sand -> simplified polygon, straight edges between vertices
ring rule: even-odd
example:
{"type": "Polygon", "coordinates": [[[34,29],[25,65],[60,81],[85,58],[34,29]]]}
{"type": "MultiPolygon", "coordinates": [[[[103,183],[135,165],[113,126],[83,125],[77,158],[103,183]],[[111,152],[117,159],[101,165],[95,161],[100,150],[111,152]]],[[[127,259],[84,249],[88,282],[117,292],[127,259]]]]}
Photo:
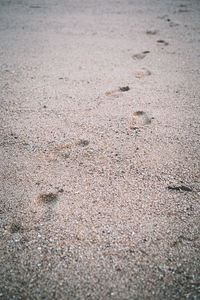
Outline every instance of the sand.
{"type": "Polygon", "coordinates": [[[199,122],[200,2],[196,0],[122,0],[68,0],[0,0],[0,89],[1,108],[0,113],[1,189],[0,223],[1,227],[0,299],[200,299],[199,210],[200,185],[199,181],[200,129],[199,122]]]}

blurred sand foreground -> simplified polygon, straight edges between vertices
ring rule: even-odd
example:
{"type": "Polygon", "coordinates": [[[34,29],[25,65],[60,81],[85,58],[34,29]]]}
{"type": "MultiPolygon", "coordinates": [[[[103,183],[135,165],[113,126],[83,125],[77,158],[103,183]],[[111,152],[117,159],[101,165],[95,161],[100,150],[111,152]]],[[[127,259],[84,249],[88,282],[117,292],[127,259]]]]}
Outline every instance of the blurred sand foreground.
{"type": "Polygon", "coordinates": [[[53,0],[0,0],[0,121],[1,205],[0,209],[1,229],[0,299],[200,299],[199,208],[200,187],[199,178],[199,122],[200,2],[196,0],[53,0]]]}

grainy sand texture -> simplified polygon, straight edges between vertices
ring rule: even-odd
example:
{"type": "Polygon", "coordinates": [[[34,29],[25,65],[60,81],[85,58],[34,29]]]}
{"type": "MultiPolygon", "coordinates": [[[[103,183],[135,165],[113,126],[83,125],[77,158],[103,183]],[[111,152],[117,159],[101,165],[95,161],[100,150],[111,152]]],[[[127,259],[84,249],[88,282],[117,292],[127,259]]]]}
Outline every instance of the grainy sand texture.
{"type": "Polygon", "coordinates": [[[120,299],[200,299],[200,202],[199,162],[200,152],[200,108],[200,0],[11,0],[0,0],[0,156],[1,174],[0,191],[1,195],[0,210],[0,299],[39,299],[120,299]]]}

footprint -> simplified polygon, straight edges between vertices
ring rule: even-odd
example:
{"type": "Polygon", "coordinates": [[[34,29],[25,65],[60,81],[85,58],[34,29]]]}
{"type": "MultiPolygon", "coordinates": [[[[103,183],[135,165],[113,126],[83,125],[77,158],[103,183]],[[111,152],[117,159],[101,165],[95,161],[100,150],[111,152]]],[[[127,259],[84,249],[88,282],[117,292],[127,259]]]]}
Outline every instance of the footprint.
{"type": "Polygon", "coordinates": [[[167,16],[169,15],[165,15],[158,17],[158,18],[165,21],[170,22],[172,20],[167,16]]]}
{"type": "Polygon", "coordinates": [[[58,163],[61,159],[61,161],[65,161],[69,162],[72,157],[73,157],[73,153],[79,153],[79,149],[84,148],[88,149],[87,148],[90,143],[90,141],[86,139],[79,139],[77,140],[60,144],[44,152],[44,160],[48,163],[58,163]]]}
{"type": "Polygon", "coordinates": [[[47,222],[51,220],[55,215],[55,204],[57,203],[58,199],[58,191],[57,193],[51,192],[47,193],[45,193],[39,194],[37,198],[33,199],[32,203],[30,204],[29,208],[32,213],[34,213],[34,216],[32,220],[34,223],[39,221],[47,222]]]}
{"type": "Polygon", "coordinates": [[[31,5],[30,8],[37,9],[37,8],[41,8],[41,6],[37,5],[31,5]]]}
{"type": "Polygon", "coordinates": [[[172,21],[171,21],[169,25],[171,27],[175,27],[179,26],[179,24],[172,21]]]}
{"type": "Polygon", "coordinates": [[[160,31],[156,30],[147,30],[146,33],[148,35],[155,35],[160,31]]]}
{"type": "Polygon", "coordinates": [[[49,193],[40,194],[38,198],[38,202],[41,203],[48,204],[55,203],[58,199],[58,197],[56,193],[51,193],[53,192],[49,193]]]}
{"type": "Polygon", "coordinates": [[[12,224],[11,222],[10,229],[11,234],[12,233],[16,233],[20,231],[22,231],[22,227],[20,223],[18,222],[13,222],[12,224]]]}
{"type": "Polygon", "coordinates": [[[190,11],[186,8],[181,8],[176,11],[178,13],[185,13],[190,11]]]}
{"type": "Polygon", "coordinates": [[[142,70],[135,73],[135,77],[139,79],[141,79],[147,76],[150,76],[151,75],[151,71],[147,70],[149,69],[143,68],[142,69],[142,70]]]}
{"type": "Polygon", "coordinates": [[[168,18],[168,15],[161,15],[163,16],[158,16],[158,19],[162,19],[160,20],[168,18]]]}
{"type": "Polygon", "coordinates": [[[104,94],[107,96],[109,96],[116,93],[121,92],[125,92],[130,90],[129,86],[125,86],[123,87],[119,87],[119,88],[114,90],[108,91],[104,94]]]}
{"type": "Polygon", "coordinates": [[[144,52],[134,54],[132,57],[134,59],[140,60],[146,57],[146,55],[150,53],[150,51],[146,50],[147,51],[142,51],[144,52]]]}
{"type": "Polygon", "coordinates": [[[109,96],[118,92],[119,92],[119,89],[115,89],[115,90],[108,91],[104,94],[107,96],[109,96]]]}
{"type": "Polygon", "coordinates": [[[129,124],[129,128],[132,129],[136,129],[142,127],[151,123],[151,118],[149,118],[147,114],[143,111],[137,111],[133,113],[130,120],[129,124]]]}
{"type": "Polygon", "coordinates": [[[182,185],[180,186],[168,186],[167,189],[172,190],[178,191],[182,191],[191,192],[192,190],[192,189],[186,186],[182,185]]]}
{"type": "Polygon", "coordinates": [[[120,87],[119,90],[123,92],[125,92],[130,90],[129,86],[124,86],[126,87],[120,87]]]}
{"type": "Polygon", "coordinates": [[[78,144],[76,145],[84,147],[89,145],[90,142],[87,140],[82,139],[76,143],[78,144]]]}
{"type": "Polygon", "coordinates": [[[52,149],[46,152],[46,154],[48,154],[55,153],[53,154],[60,152],[67,150],[68,150],[67,153],[69,154],[71,153],[69,153],[71,149],[77,146],[88,146],[90,142],[89,140],[81,139],[80,140],[66,143],[63,143],[58,145],[52,149]]]}
{"type": "Polygon", "coordinates": [[[156,41],[158,42],[157,43],[165,46],[169,45],[169,43],[161,39],[156,41]]]}
{"type": "Polygon", "coordinates": [[[179,7],[182,8],[186,8],[188,6],[185,4],[180,4],[179,7]]]}

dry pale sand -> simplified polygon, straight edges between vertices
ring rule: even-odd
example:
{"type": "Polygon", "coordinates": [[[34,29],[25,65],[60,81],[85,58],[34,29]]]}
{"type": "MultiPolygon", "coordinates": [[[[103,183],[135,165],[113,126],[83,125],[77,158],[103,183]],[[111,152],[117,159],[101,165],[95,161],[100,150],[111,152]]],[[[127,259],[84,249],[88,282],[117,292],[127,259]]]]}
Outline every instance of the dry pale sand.
{"type": "Polygon", "coordinates": [[[200,2],[196,0],[83,0],[0,0],[0,74],[1,124],[0,157],[1,167],[1,234],[0,299],[200,299],[199,208],[200,185],[199,180],[199,122],[200,2]]]}

